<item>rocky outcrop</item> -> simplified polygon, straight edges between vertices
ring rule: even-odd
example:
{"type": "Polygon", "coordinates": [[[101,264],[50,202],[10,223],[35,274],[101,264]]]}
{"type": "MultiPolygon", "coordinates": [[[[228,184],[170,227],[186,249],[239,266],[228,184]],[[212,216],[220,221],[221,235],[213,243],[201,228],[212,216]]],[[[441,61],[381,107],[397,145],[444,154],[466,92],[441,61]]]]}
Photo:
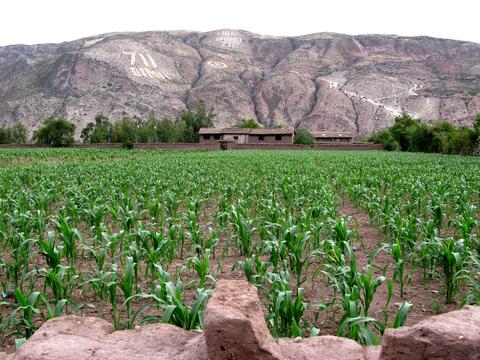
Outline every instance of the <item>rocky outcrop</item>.
{"type": "Polygon", "coordinates": [[[205,315],[205,322],[209,325],[205,327],[205,338],[210,360],[236,359],[267,360],[279,360],[283,358],[280,346],[272,337],[266,325],[257,292],[255,287],[243,281],[231,281],[219,280],[216,285],[215,291],[208,304],[205,315]]]}
{"type": "Polygon", "coordinates": [[[189,332],[175,326],[164,324],[151,324],[131,330],[114,332],[112,326],[103,319],[72,316],[67,316],[48,321],[15,353],[13,360],[47,360],[68,359],[73,360],[116,359],[120,360],[127,359],[146,359],[207,360],[205,343],[202,333],[189,332]]]}
{"type": "Polygon", "coordinates": [[[206,308],[204,333],[187,331],[168,324],[153,324],[129,330],[114,332],[111,325],[102,319],[68,316],[48,321],[15,353],[4,359],[0,352],[0,360],[99,359],[164,359],[187,360],[215,360],[219,359],[242,360],[260,359],[271,360],[337,360],[468,359],[479,359],[480,349],[480,307],[469,307],[425,320],[413,326],[387,331],[380,348],[375,346],[363,347],[351,340],[332,336],[321,336],[304,339],[273,339],[267,329],[256,288],[243,281],[220,280],[206,308]]]}
{"type": "Polygon", "coordinates": [[[99,347],[103,338],[114,331],[113,326],[104,320],[93,318],[85,318],[73,316],[66,316],[68,317],[57,318],[47,322],[16,352],[15,359],[27,360],[42,359],[71,359],[86,360],[91,358],[91,357],[99,347]]]}
{"type": "Polygon", "coordinates": [[[354,36],[326,33],[295,37],[270,37],[237,30],[219,30],[205,33],[191,32],[163,32],[121,33],[102,35],[65,43],[27,46],[19,45],[0,47],[0,127],[21,121],[31,130],[35,129],[45,116],[52,114],[66,116],[77,125],[77,133],[100,112],[115,120],[127,113],[146,119],[152,111],[158,116],[175,116],[195,100],[203,100],[216,109],[216,126],[228,126],[245,117],[255,117],[266,126],[279,124],[316,130],[350,131],[366,135],[390,124],[396,115],[406,112],[429,121],[447,119],[462,125],[472,124],[474,114],[480,111],[480,44],[432,38],[371,35],[354,36]]]}
{"type": "Polygon", "coordinates": [[[382,340],[382,348],[380,360],[412,360],[435,359],[451,359],[474,360],[480,359],[480,309],[467,306],[465,309],[454,311],[427,319],[409,327],[405,327],[393,330],[391,329],[387,330],[382,340]]]}

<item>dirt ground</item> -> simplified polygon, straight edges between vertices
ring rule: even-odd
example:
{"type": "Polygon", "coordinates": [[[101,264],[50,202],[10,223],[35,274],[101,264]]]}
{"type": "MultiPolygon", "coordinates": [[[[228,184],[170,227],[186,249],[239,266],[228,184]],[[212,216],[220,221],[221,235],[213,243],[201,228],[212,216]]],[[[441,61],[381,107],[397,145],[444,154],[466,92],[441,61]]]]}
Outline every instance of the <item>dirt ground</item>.
{"type": "MultiPolygon", "coordinates": [[[[440,312],[445,312],[458,308],[458,304],[443,305],[442,283],[435,279],[431,280],[429,289],[424,288],[422,271],[420,269],[410,274],[412,282],[406,285],[403,300],[399,295],[399,287],[397,282],[394,286],[394,293],[387,311],[389,316],[389,323],[393,322],[399,306],[405,301],[412,302],[413,306],[409,311],[407,325],[411,325],[425,318],[440,312]],[[432,303],[432,299],[436,299],[438,304],[432,303]]],[[[341,317],[340,313],[320,311],[313,303],[327,303],[332,300],[332,289],[321,276],[312,283],[313,265],[308,273],[307,280],[302,286],[305,291],[305,301],[310,304],[305,316],[307,322],[316,326],[320,331],[320,335],[335,335],[335,323],[341,317]],[[317,312],[318,321],[314,322],[317,312]]],[[[353,207],[350,201],[344,200],[339,212],[350,217],[350,228],[357,230],[360,240],[355,246],[358,270],[368,264],[368,260],[371,254],[378,249],[385,240],[380,230],[371,225],[368,214],[353,207]]],[[[216,258],[211,260],[211,268],[215,279],[246,279],[242,270],[232,269],[237,262],[243,259],[233,248],[229,248],[229,254],[225,257],[221,256],[227,241],[226,236],[222,235],[219,242],[216,258]]],[[[111,307],[109,303],[95,299],[90,288],[83,289],[79,287],[73,296],[74,300],[79,303],[87,304],[78,314],[85,316],[100,317],[113,322],[111,307]]],[[[377,291],[370,312],[379,319],[383,321],[384,315],[383,311],[387,300],[387,288],[384,282],[377,291]]],[[[387,266],[387,276],[391,277],[393,272],[392,268],[393,262],[390,256],[384,252],[380,252],[374,261],[375,266],[371,268],[376,277],[382,275],[380,268],[387,266]]],[[[185,268],[179,272],[182,279],[185,283],[193,282],[184,294],[184,300],[188,303],[192,303],[195,296],[195,288],[193,281],[197,279],[197,274],[185,268]]],[[[85,256],[78,262],[79,270],[83,272],[91,271],[95,266],[94,260],[85,256]]],[[[0,350],[9,353],[15,350],[13,337],[0,344],[0,350]]],[[[187,261],[185,255],[183,259],[177,258],[171,265],[168,270],[172,274],[187,261]]],[[[46,266],[42,256],[36,256],[31,263],[37,269],[46,266]]],[[[266,308],[268,302],[267,289],[259,287],[259,295],[266,308]]],[[[142,272],[139,282],[144,292],[150,292],[142,272]]],[[[203,220],[202,227],[207,227],[214,209],[208,209],[207,219],[203,220]]],[[[134,311],[140,307],[146,305],[146,301],[137,301],[133,307],[134,311]]],[[[7,316],[11,310],[0,306],[0,315],[7,316]]],[[[159,314],[153,306],[145,315],[159,314]]],[[[42,289],[44,284],[39,281],[35,288],[42,289]]],[[[0,274],[0,282],[5,276],[0,274]]],[[[119,303],[124,301],[119,293],[120,298],[119,303]]],[[[12,298],[6,300],[13,304],[12,298]]],[[[40,319],[36,325],[42,325],[40,319]]]]}

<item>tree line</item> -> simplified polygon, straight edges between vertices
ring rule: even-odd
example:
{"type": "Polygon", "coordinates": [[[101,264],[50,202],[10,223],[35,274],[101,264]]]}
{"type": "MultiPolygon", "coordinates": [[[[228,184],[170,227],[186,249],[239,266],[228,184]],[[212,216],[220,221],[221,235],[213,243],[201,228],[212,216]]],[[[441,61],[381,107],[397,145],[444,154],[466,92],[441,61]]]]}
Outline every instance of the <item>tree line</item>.
{"type": "MultiPolygon", "coordinates": [[[[189,109],[185,110],[175,119],[167,118],[156,118],[152,113],[146,121],[136,116],[132,117],[126,115],[121,119],[112,123],[104,114],[98,114],[93,122],[88,123],[86,127],[82,129],[80,137],[83,143],[89,144],[110,143],[122,143],[125,148],[132,148],[134,143],[174,143],[179,142],[192,143],[199,142],[199,129],[203,127],[211,127],[216,116],[212,108],[208,108],[204,102],[200,101],[193,104],[189,109]]],[[[480,114],[476,115],[473,128],[456,126],[447,121],[441,121],[434,124],[428,124],[407,114],[395,117],[393,126],[380,130],[368,140],[377,144],[383,144],[386,150],[410,151],[468,155],[480,151],[480,114]]],[[[31,140],[35,143],[51,145],[55,147],[73,145],[76,126],[63,117],[50,116],[45,119],[40,127],[34,132],[31,140]]],[[[4,128],[0,127],[0,144],[19,144],[27,142],[27,130],[23,124],[18,123],[10,127],[4,128]]],[[[307,129],[296,129],[295,143],[314,146],[315,142],[314,136],[307,129]]],[[[237,123],[233,127],[246,128],[258,128],[263,127],[255,118],[246,118],[237,123]]]]}
{"type": "MultiPolygon", "coordinates": [[[[112,122],[104,114],[98,114],[93,122],[88,123],[86,127],[82,129],[80,137],[84,144],[114,143],[122,143],[124,147],[131,148],[135,142],[142,143],[171,143],[180,142],[193,143],[199,141],[199,128],[204,127],[212,127],[215,115],[212,108],[208,108],[205,103],[201,101],[193,104],[189,109],[184,111],[174,120],[167,118],[158,119],[152,113],[146,121],[136,116],[132,117],[125,115],[122,119],[112,122]]],[[[33,134],[32,143],[51,145],[55,147],[63,147],[73,145],[76,126],[64,117],[48,116],[33,134]]],[[[0,128],[0,143],[26,143],[26,130],[20,123],[11,128],[6,129],[0,128]],[[14,129],[21,126],[24,130],[22,137],[10,135],[1,137],[3,133],[14,134],[14,129]]]]}
{"type": "Polygon", "coordinates": [[[199,141],[199,129],[202,127],[209,127],[213,126],[213,120],[215,116],[213,109],[209,108],[202,102],[197,102],[189,109],[182,112],[179,117],[175,120],[165,117],[160,119],[156,118],[152,113],[146,122],[137,117],[131,118],[127,116],[117,121],[112,124],[107,117],[101,114],[97,115],[94,123],[88,123],[81,133],[81,138],[84,143],[122,143],[126,147],[130,147],[134,143],[173,143],[177,142],[194,143],[199,141]]]}
{"type": "Polygon", "coordinates": [[[27,130],[23,124],[18,123],[12,126],[4,128],[0,126],[0,144],[17,144],[26,143],[27,139],[27,130]]]}
{"type": "Polygon", "coordinates": [[[433,124],[428,124],[420,119],[415,118],[406,113],[396,117],[392,126],[381,130],[375,134],[370,139],[372,142],[384,145],[385,149],[391,151],[395,150],[402,151],[421,152],[469,155],[479,151],[480,143],[480,113],[475,117],[473,128],[460,126],[456,126],[447,121],[440,121],[433,124]]]}

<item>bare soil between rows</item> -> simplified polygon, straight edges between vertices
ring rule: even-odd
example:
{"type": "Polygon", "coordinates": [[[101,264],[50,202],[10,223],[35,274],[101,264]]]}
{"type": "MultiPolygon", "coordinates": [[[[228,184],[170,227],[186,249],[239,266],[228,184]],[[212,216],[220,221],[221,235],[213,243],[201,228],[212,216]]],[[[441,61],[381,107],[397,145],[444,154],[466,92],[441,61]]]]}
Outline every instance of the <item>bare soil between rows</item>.
{"type": "MultiPolygon", "coordinates": [[[[457,309],[457,304],[444,305],[443,286],[438,279],[430,279],[429,288],[425,288],[421,269],[411,273],[411,283],[406,285],[404,297],[400,298],[398,282],[394,284],[394,294],[387,310],[389,317],[389,323],[392,323],[399,307],[406,300],[414,305],[409,312],[406,325],[412,325],[432,315],[457,309]],[[432,299],[436,299],[439,306],[432,306],[432,299]]],[[[302,286],[305,292],[304,300],[310,305],[305,314],[305,320],[320,330],[320,335],[335,335],[336,324],[342,315],[339,311],[335,314],[330,311],[319,311],[315,303],[327,303],[331,301],[333,296],[332,288],[321,275],[313,283],[312,276],[316,266],[311,266],[307,274],[307,279],[302,286]]],[[[367,265],[370,255],[379,249],[385,240],[381,231],[370,223],[370,219],[367,213],[354,207],[349,200],[344,200],[338,215],[346,215],[350,217],[349,227],[357,230],[360,241],[354,244],[358,270],[367,265]]],[[[216,258],[212,259],[210,268],[216,279],[246,279],[244,273],[237,268],[233,269],[235,264],[245,258],[237,253],[235,247],[229,248],[229,253],[225,257],[221,256],[227,245],[227,236],[220,236],[220,241],[217,247],[216,258]]],[[[94,305],[84,307],[79,314],[85,316],[101,317],[113,323],[112,309],[109,303],[94,298],[90,288],[83,289],[79,287],[72,297],[75,302],[94,305]]],[[[385,305],[387,301],[387,283],[383,283],[376,292],[370,311],[371,315],[383,321],[385,305]]],[[[376,266],[370,267],[375,276],[382,275],[381,268],[388,267],[386,275],[391,278],[393,273],[393,262],[389,255],[384,252],[380,252],[373,262],[376,266]]],[[[184,301],[189,304],[193,303],[195,296],[195,287],[193,282],[197,279],[197,273],[188,270],[184,267],[179,273],[183,281],[191,284],[184,294],[184,301]]],[[[77,262],[77,266],[80,272],[88,272],[95,267],[95,261],[85,256],[77,262]]],[[[15,352],[14,339],[11,338],[0,345],[0,350],[9,353],[15,352]]],[[[182,259],[176,258],[167,271],[173,275],[178,267],[186,263],[186,256],[182,259]]],[[[268,304],[267,288],[259,287],[259,293],[265,312],[268,304]]],[[[32,268],[47,267],[41,256],[36,256],[32,261],[32,268]]],[[[142,271],[139,281],[140,286],[143,291],[150,292],[142,271]]],[[[158,310],[153,306],[143,315],[158,315],[158,310]]],[[[133,311],[148,303],[141,300],[133,304],[133,311]]],[[[7,317],[10,310],[4,307],[0,307],[0,316],[7,317]]],[[[43,283],[39,279],[35,289],[43,289],[43,283]]],[[[209,208],[207,217],[211,219],[213,209],[209,208]]],[[[4,274],[0,274],[0,281],[4,280],[4,274]]],[[[207,286],[212,289],[213,284],[209,282],[207,286]]],[[[7,299],[9,303],[14,303],[12,299],[7,299]]],[[[38,321],[36,325],[40,326],[42,321],[38,321]]],[[[120,293],[120,304],[123,299],[120,293]]],[[[202,226],[207,226],[207,221],[202,226]]],[[[121,316],[125,316],[124,310],[121,316]]]]}

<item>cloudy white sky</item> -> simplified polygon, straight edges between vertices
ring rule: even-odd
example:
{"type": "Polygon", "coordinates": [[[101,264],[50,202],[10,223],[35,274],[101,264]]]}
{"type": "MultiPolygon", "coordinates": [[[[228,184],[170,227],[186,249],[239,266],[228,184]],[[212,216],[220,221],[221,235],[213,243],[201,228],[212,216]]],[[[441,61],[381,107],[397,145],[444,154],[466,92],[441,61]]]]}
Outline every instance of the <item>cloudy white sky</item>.
{"type": "Polygon", "coordinates": [[[477,21],[480,13],[480,0],[403,0],[399,1],[385,0],[288,0],[239,0],[235,1],[223,0],[80,0],[4,0],[0,6],[0,46],[20,43],[29,44],[67,41],[107,32],[157,30],[193,30],[206,31],[224,28],[240,29],[270,35],[300,35],[317,32],[334,32],[354,35],[370,33],[412,36],[421,35],[471,41],[480,43],[480,29],[477,21]]]}

